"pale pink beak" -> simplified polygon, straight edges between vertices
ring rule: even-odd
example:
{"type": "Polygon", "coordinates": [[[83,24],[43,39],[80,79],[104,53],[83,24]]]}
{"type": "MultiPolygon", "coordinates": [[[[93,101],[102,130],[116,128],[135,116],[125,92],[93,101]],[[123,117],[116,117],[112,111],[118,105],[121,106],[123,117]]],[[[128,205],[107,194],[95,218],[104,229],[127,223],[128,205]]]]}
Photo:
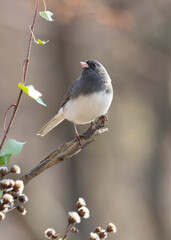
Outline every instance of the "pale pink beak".
{"type": "Polygon", "coordinates": [[[81,65],[83,69],[86,68],[90,67],[89,66],[86,62],[80,62],[81,65]]]}

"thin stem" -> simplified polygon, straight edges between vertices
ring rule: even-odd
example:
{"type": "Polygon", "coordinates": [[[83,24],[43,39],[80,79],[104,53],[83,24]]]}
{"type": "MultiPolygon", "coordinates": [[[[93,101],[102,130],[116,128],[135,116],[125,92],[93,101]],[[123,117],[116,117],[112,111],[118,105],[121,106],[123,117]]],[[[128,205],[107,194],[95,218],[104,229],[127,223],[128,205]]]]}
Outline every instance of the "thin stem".
{"type": "MultiPolygon", "coordinates": [[[[23,63],[22,72],[22,84],[25,84],[27,76],[28,69],[30,57],[31,51],[32,42],[33,38],[32,33],[31,33],[30,32],[30,36],[29,40],[27,53],[26,58],[23,63]]],[[[6,139],[8,133],[12,125],[16,115],[17,111],[18,110],[21,99],[23,92],[24,91],[20,90],[19,95],[17,101],[16,105],[15,103],[15,108],[10,121],[8,125],[7,130],[5,132],[4,136],[0,145],[0,150],[1,150],[6,139]]],[[[34,28],[36,20],[37,14],[38,14],[39,0],[36,0],[36,3],[34,15],[32,24],[31,29],[32,32],[34,31],[34,28]]],[[[7,116],[5,113],[5,121],[7,116]]]]}
{"type": "Polygon", "coordinates": [[[31,28],[31,26],[29,26],[30,30],[31,33],[33,38],[34,42],[36,42],[36,39],[31,28]]]}
{"type": "Polygon", "coordinates": [[[68,236],[69,238],[69,232],[70,234],[71,228],[75,225],[73,224],[68,223],[65,233],[64,238],[63,236],[63,240],[67,240],[68,236]]]}
{"type": "Polygon", "coordinates": [[[11,173],[11,171],[10,169],[6,174],[2,175],[1,173],[1,181],[7,174],[11,173]]]}
{"type": "Polygon", "coordinates": [[[3,125],[3,130],[5,135],[6,135],[6,131],[5,128],[7,116],[9,110],[13,107],[14,107],[14,112],[15,110],[16,104],[13,104],[8,107],[4,116],[3,125]]]}
{"type": "Polygon", "coordinates": [[[46,5],[45,0],[43,0],[43,2],[45,10],[44,11],[48,10],[47,9],[46,5]]]}
{"type": "Polygon", "coordinates": [[[33,38],[32,33],[34,32],[34,28],[37,15],[38,12],[39,0],[36,0],[36,4],[34,16],[32,26],[30,28],[32,32],[30,35],[30,37],[29,41],[27,54],[26,59],[25,65],[24,78],[23,76],[24,83],[25,83],[27,75],[28,67],[30,58],[32,43],[33,38]]]}
{"type": "Polygon", "coordinates": [[[25,68],[25,64],[27,60],[26,58],[23,62],[22,71],[22,85],[24,85],[24,74],[25,68]]]}

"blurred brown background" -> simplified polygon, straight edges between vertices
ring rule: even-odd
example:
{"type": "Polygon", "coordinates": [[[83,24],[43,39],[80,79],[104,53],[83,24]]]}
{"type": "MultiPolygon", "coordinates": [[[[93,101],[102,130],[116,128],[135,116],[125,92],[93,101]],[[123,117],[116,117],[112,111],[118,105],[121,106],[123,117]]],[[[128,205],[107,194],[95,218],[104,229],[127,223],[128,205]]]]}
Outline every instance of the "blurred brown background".
{"type": "MultiPolygon", "coordinates": [[[[89,239],[89,233],[98,225],[106,227],[109,222],[115,223],[118,231],[115,236],[111,235],[108,239],[141,240],[147,239],[154,240],[171,240],[171,145],[171,131],[170,127],[171,117],[171,33],[170,29],[171,17],[170,11],[171,7],[170,0],[127,1],[119,0],[46,0],[48,9],[54,13],[54,22],[48,22],[38,16],[35,29],[35,37],[44,40],[50,40],[48,44],[44,46],[33,44],[27,84],[33,84],[36,89],[42,92],[44,101],[48,106],[41,106],[24,94],[22,101],[12,129],[9,134],[9,138],[14,138],[19,141],[27,141],[20,155],[13,157],[11,163],[16,163],[21,166],[23,174],[37,164],[52,150],[64,142],[71,140],[74,136],[73,124],[65,121],[44,138],[36,136],[37,131],[43,123],[56,113],[65,92],[70,83],[79,76],[81,69],[79,62],[88,59],[97,59],[106,67],[112,79],[114,88],[114,100],[109,112],[109,132],[99,137],[79,155],[48,170],[33,180],[26,186],[25,191],[30,200],[27,204],[27,216],[21,216],[15,211],[8,214],[6,218],[0,225],[0,239],[7,240],[11,239],[16,240],[44,239],[44,230],[49,227],[53,227],[58,231],[63,233],[66,226],[67,212],[75,209],[75,203],[78,197],[84,197],[90,210],[91,218],[84,221],[78,226],[81,232],[78,236],[72,235],[69,239],[89,239]]],[[[19,90],[16,85],[21,81],[21,72],[23,60],[26,56],[29,34],[29,26],[32,22],[34,11],[35,1],[11,0],[1,1],[0,20],[0,71],[1,75],[0,88],[0,119],[1,139],[3,135],[3,116],[8,106],[16,101],[19,90]]],[[[88,126],[79,127],[80,132],[84,131],[88,126]]],[[[40,11],[43,10],[43,4],[40,0],[40,11]]]]}

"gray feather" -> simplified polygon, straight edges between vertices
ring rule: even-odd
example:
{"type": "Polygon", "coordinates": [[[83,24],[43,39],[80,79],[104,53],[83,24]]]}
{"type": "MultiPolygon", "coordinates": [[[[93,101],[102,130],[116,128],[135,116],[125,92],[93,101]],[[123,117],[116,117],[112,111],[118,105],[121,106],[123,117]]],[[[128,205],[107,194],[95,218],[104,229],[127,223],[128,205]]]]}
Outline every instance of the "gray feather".
{"type": "Polygon", "coordinates": [[[45,135],[55,127],[61,122],[64,120],[63,113],[62,114],[59,110],[58,114],[57,114],[49,121],[42,127],[41,128],[37,133],[37,135],[43,136],[45,135]]]}

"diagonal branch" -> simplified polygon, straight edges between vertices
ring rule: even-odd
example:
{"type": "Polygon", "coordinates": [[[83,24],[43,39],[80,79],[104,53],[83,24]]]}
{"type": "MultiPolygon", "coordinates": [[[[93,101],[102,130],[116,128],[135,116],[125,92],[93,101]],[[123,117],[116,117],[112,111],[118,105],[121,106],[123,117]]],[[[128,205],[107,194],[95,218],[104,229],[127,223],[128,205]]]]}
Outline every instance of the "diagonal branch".
{"type": "Polygon", "coordinates": [[[55,150],[52,152],[43,160],[36,166],[24,175],[23,175],[21,179],[25,182],[23,183],[26,184],[32,179],[47,169],[55,165],[60,162],[70,158],[82,151],[87,145],[94,141],[95,141],[95,136],[99,135],[108,130],[107,128],[103,128],[106,126],[106,118],[102,117],[98,118],[83,135],[83,137],[81,140],[81,146],[79,143],[76,139],[74,139],[70,142],[65,143],[60,146],[55,150]]]}

